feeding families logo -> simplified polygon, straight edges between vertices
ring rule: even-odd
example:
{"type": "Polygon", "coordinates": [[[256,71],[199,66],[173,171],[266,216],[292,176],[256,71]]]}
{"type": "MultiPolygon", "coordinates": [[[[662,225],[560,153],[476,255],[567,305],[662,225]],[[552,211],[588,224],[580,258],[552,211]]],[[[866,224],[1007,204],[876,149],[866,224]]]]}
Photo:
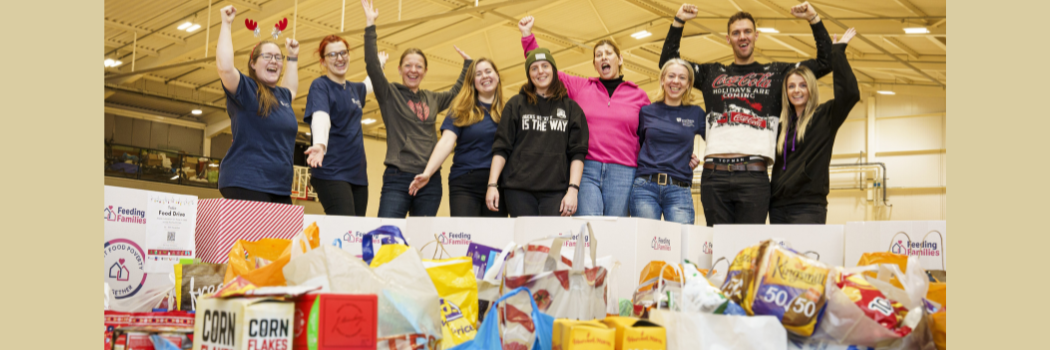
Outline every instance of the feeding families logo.
{"type": "Polygon", "coordinates": [[[909,235],[905,232],[897,232],[891,239],[890,253],[899,254],[919,257],[930,256],[936,257],[942,255],[942,245],[927,239],[931,233],[936,233],[941,234],[936,230],[928,232],[922,241],[912,241],[909,235]]]}
{"type": "Polygon", "coordinates": [[[711,242],[705,241],[705,243],[703,245],[702,250],[704,254],[712,254],[713,250],[713,243],[711,242]]]}
{"type": "MultiPolygon", "coordinates": [[[[357,231],[350,229],[342,235],[342,237],[334,240],[333,245],[337,247],[342,248],[344,243],[360,245],[363,241],[364,237],[368,232],[361,231],[357,231]]],[[[377,245],[381,244],[381,237],[375,235],[372,240],[373,241],[373,245],[377,245]]]]}
{"type": "Polygon", "coordinates": [[[656,250],[671,251],[671,242],[669,238],[654,236],[651,245],[651,249],[656,250]]]}
{"type": "Polygon", "coordinates": [[[439,242],[444,245],[469,245],[471,242],[471,234],[462,232],[458,233],[446,232],[441,232],[438,237],[439,242]]]}
{"type": "Polygon", "coordinates": [[[145,211],[134,208],[113,207],[113,205],[104,206],[104,219],[107,221],[140,224],[146,224],[145,211]]]}
{"type": "Polygon", "coordinates": [[[144,253],[141,247],[129,239],[114,239],[104,243],[104,263],[106,267],[106,280],[109,284],[116,299],[123,299],[135,295],[143,286],[147,276],[144,270],[144,253]]]}

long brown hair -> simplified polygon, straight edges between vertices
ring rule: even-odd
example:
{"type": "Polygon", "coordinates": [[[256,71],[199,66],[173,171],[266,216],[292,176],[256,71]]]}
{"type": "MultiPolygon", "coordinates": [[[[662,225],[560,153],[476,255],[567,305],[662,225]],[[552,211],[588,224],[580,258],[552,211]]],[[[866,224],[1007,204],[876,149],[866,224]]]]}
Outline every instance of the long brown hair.
{"type": "Polygon", "coordinates": [[[782,110],[780,118],[781,129],[779,133],[777,148],[777,154],[782,153],[786,138],[786,134],[790,124],[790,116],[794,108],[789,99],[789,92],[787,87],[789,78],[793,75],[799,75],[805,80],[809,94],[808,100],[804,109],[802,115],[798,116],[797,123],[794,127],[797,131],[797,137],[798,141],[802,141],[807,127],[810,122],[819,102],[819,92],[818,83],[816,78],[812,71],[805,66],[800,65],[786,73],[782,89],[782,110]]]}
{"type": "MultiPolygon", "coordinates": [[[[463,127],[472,125],[484,119],[484,113],[478,105],[478,96],[474,82],[476,77],[476,70],[478,65],[482,62],[488,62],[499,78],[499,71],[494,62],[487,58],[481,57],[472,62],[468,70],[464,80],[465,84],[469,82],[470,86],[462,88],[453,101],[449,113],[455,117],[453,124],[458,127],[463,127]]],[[[502,80],[500,79],[496,87],[495,94],[490,110],[490,115],[493,121],[498,124],[501,116],[500,114],[504,107],[504,103],[502,95],[502,80]]]]}
{"type": "Polygon", "coordinates": [[[278,105],[278,101],[271,89],[258,79],[255,72],[254,65],[262,51],[261,47],[268,44],[274,44],[280,51],[280,46],[274,42],[269,40],[263,40],[257,44],[250,54],[248,66],[249,77],[254,80],[257,86],[257,98],[259,101],[258,114],[263,117],[268,117],[270,111],[278,105]]]}
{"type": "MultiPolygon", "coordinates": [[[[558,101],[567,96],[567,90],[559,77],[558,71],[556,66],[552,64],[552,81],[547,90],[549,100],[558,101]]],[[[537,98],[536,87],[533,83],[530,73],[527,72],[527,82],[522,88],[522,90],[526,95],[528,103],[533,104],[537,104],[537,98]]]]}
{"type": "Polygon", "coordinates": [[[688,78],[687,83],[685,86],[685,91],[681,97],[681,101],[680,102],[682,106],[687,106],[691,105],[691,93],[694,80],[694,76],[692,68],[687,62],[679,58],[674,58],[665,62],[660,75],[660,81],[661,85],[654,102],[664,102],[666,98],[663,82],[668,72],[669,68],[673,65],[677,65],[683,67],[688,73],[688,78]]]}

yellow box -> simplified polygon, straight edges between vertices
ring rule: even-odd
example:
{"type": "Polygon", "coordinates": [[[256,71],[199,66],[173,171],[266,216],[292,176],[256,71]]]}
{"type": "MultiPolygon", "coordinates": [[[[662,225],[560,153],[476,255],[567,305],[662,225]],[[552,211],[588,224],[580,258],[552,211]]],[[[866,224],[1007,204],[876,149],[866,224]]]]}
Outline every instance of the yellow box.
{"type": "Polygon", "coordinates": [[[553,339],[552,346],[553,350],[614,350],[616,331],[602,323],[597,321],[580,321],[565,319],[556,319],[553,328],[553,339]]]}
{"type": "Polygon", "coordinates": [[[615,329],[615,350],[622,350],[626,349],[637,350],[666,350],[666,330],[662,327],[654,323],[648,321],[630,317],[613,316],[605,318],[602,322],[610,327],[615,329]]]}

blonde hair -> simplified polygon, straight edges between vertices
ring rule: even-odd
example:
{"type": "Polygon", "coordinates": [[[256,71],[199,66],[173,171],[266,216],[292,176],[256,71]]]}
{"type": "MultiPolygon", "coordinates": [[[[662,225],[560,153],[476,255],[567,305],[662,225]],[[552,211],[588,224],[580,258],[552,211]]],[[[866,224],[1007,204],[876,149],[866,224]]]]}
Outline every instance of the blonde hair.
{"type": "Polygon", "coordinates": [[[664,102],[666,97],[663,82],[668,72],[669,68],[673,65],[683,66],[688,73],[688,80],[686,85],[686,89],[681,98],[681,105],[686,106],[691,105],[691,94],[694,81],[694,74],[691,65],[682,59],[678,58],[674,58],[665,62],[660,74],[660,88],[654,101],[655,102],[664,102]]]}
{"type": "MultiPolygon", "coordinates": [[[[478,95],[476,89],[475,82],[477,65],[482,62],[488,62],[498,78],[499,74],[498,68],[490,59],[482,57],[471,63],[464,78],[464,85],[469,83],[469,87],[464,86],[456,96],[453,101],[450,110],[451,115],[455,118],[452,124],[458,127],[464,127],[480,122],[484,117],[484,113],[478,105],[478,95]]],[[[502,80],[500,79],[496,87],[495,94],[489,113],[493,121],[498,124],[500,120],[500,113],[504,107],[504,103],[502,95],[502,80]]]]}
{"type": "Polygon", "coordinates": [[[819,100],[819,92],[817,80],[815,76],[811,70],[804,66],[798,66],[787,73],[783,82],[782,103],[782,110],[780,118],[780,124],[781,126],[777,146],[777,154],[782,153],[790,123],[790,117],[794,107],[789,100],[788,81],[792,75],[800,75],[805,81],[809,93],[809,97],[803,111],[802,115],[798,116],[797,124],[794,126],[797,131],[797,137],[798,141],[802,141],[808,125],[812,119],[814,113],[818,106],[819,100]]]}

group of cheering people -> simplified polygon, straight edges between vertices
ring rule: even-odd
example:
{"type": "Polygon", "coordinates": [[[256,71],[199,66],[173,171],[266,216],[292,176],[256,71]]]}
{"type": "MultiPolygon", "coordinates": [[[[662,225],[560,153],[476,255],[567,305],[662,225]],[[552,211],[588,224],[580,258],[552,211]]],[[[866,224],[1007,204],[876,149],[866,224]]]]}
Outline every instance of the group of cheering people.
{"type": "MultiPolygon", "coordinates": [[[[701,200],[707,224],[764,223],[768,214],[771,223],[825,223],[827,213],[828,171],[835,135],[860,97],[857,82],[845,56],[846,45],[856,33],[852,28],[833,41],[813,7],[808,2],[790,8],[793,16],[809,21],[815,39],[818,57],[798,63],[755,63],[756,25],[751,15],[742,11],[729,18],[726,39],[735,54],[733,64],[687,62],[678,56],[684,23],[698,16],[696,5],[682,4],[666,37],[660,59],[660,89],[653,103],[639,86],[622,78],[623,58],[616,43],[603,39],[594,46],[593,65],[599,77],[581,78],[559,71],[551,50],[540,48],[531,32],[535,19],[528,15],[518,23],[528,79],[517,94],[505,99],[498,68],[490,58],[473,59],[457,48],[465,63],[454,87],[441,93],[419,88],[428,68],[426,56],[418,49],[406,49],[397,63],[402,83],[389,82],[383,72],[387,54],[378,52],[375,22],[379,12],[369,0],[361,0],[366,18],[364,45],[367,78],[361,83],[346,81],[349,43],[335,34],[324,38],[317,50],[325,74],[311,82],[304,119],[311,127],[313,145],[305,152],[312,170],[311,183],[327,215],[365,215],[369,195],[361,121],[366,94],[373,92],[387,130],[387,150],[378,217],[436,216],[442,195],[440,166],[454,150],[448,183],[451,216],[633,216],[693,224],[694,210],[691,189],[694,169],[702,165],[701,200]],[[819,105],[818,79],[833,71],[835,99],[819,105]],[[695,134],[707,140],[704,160],[693,155],[695,134]],[[693,86],[701,91],[708,111],[690,103],[693,86]],[[437,131],[436,115],[451,108],[449,113],[437,131]],[[772,180],[766,172],[772,162],[772,180]]],[[[226,96],[234,140],[221,166],[219,189],[225,198],[291,203],[292,161],[298,125],[291,106],[298,92],[298,42],[286,38],[285,53],[277,43],[265,39],[251,50],[246,77],[235,68],[231,31],[236,9],[229,5],[221,10],[222,24],[216,53],[218,70],[226,96]]]]}

